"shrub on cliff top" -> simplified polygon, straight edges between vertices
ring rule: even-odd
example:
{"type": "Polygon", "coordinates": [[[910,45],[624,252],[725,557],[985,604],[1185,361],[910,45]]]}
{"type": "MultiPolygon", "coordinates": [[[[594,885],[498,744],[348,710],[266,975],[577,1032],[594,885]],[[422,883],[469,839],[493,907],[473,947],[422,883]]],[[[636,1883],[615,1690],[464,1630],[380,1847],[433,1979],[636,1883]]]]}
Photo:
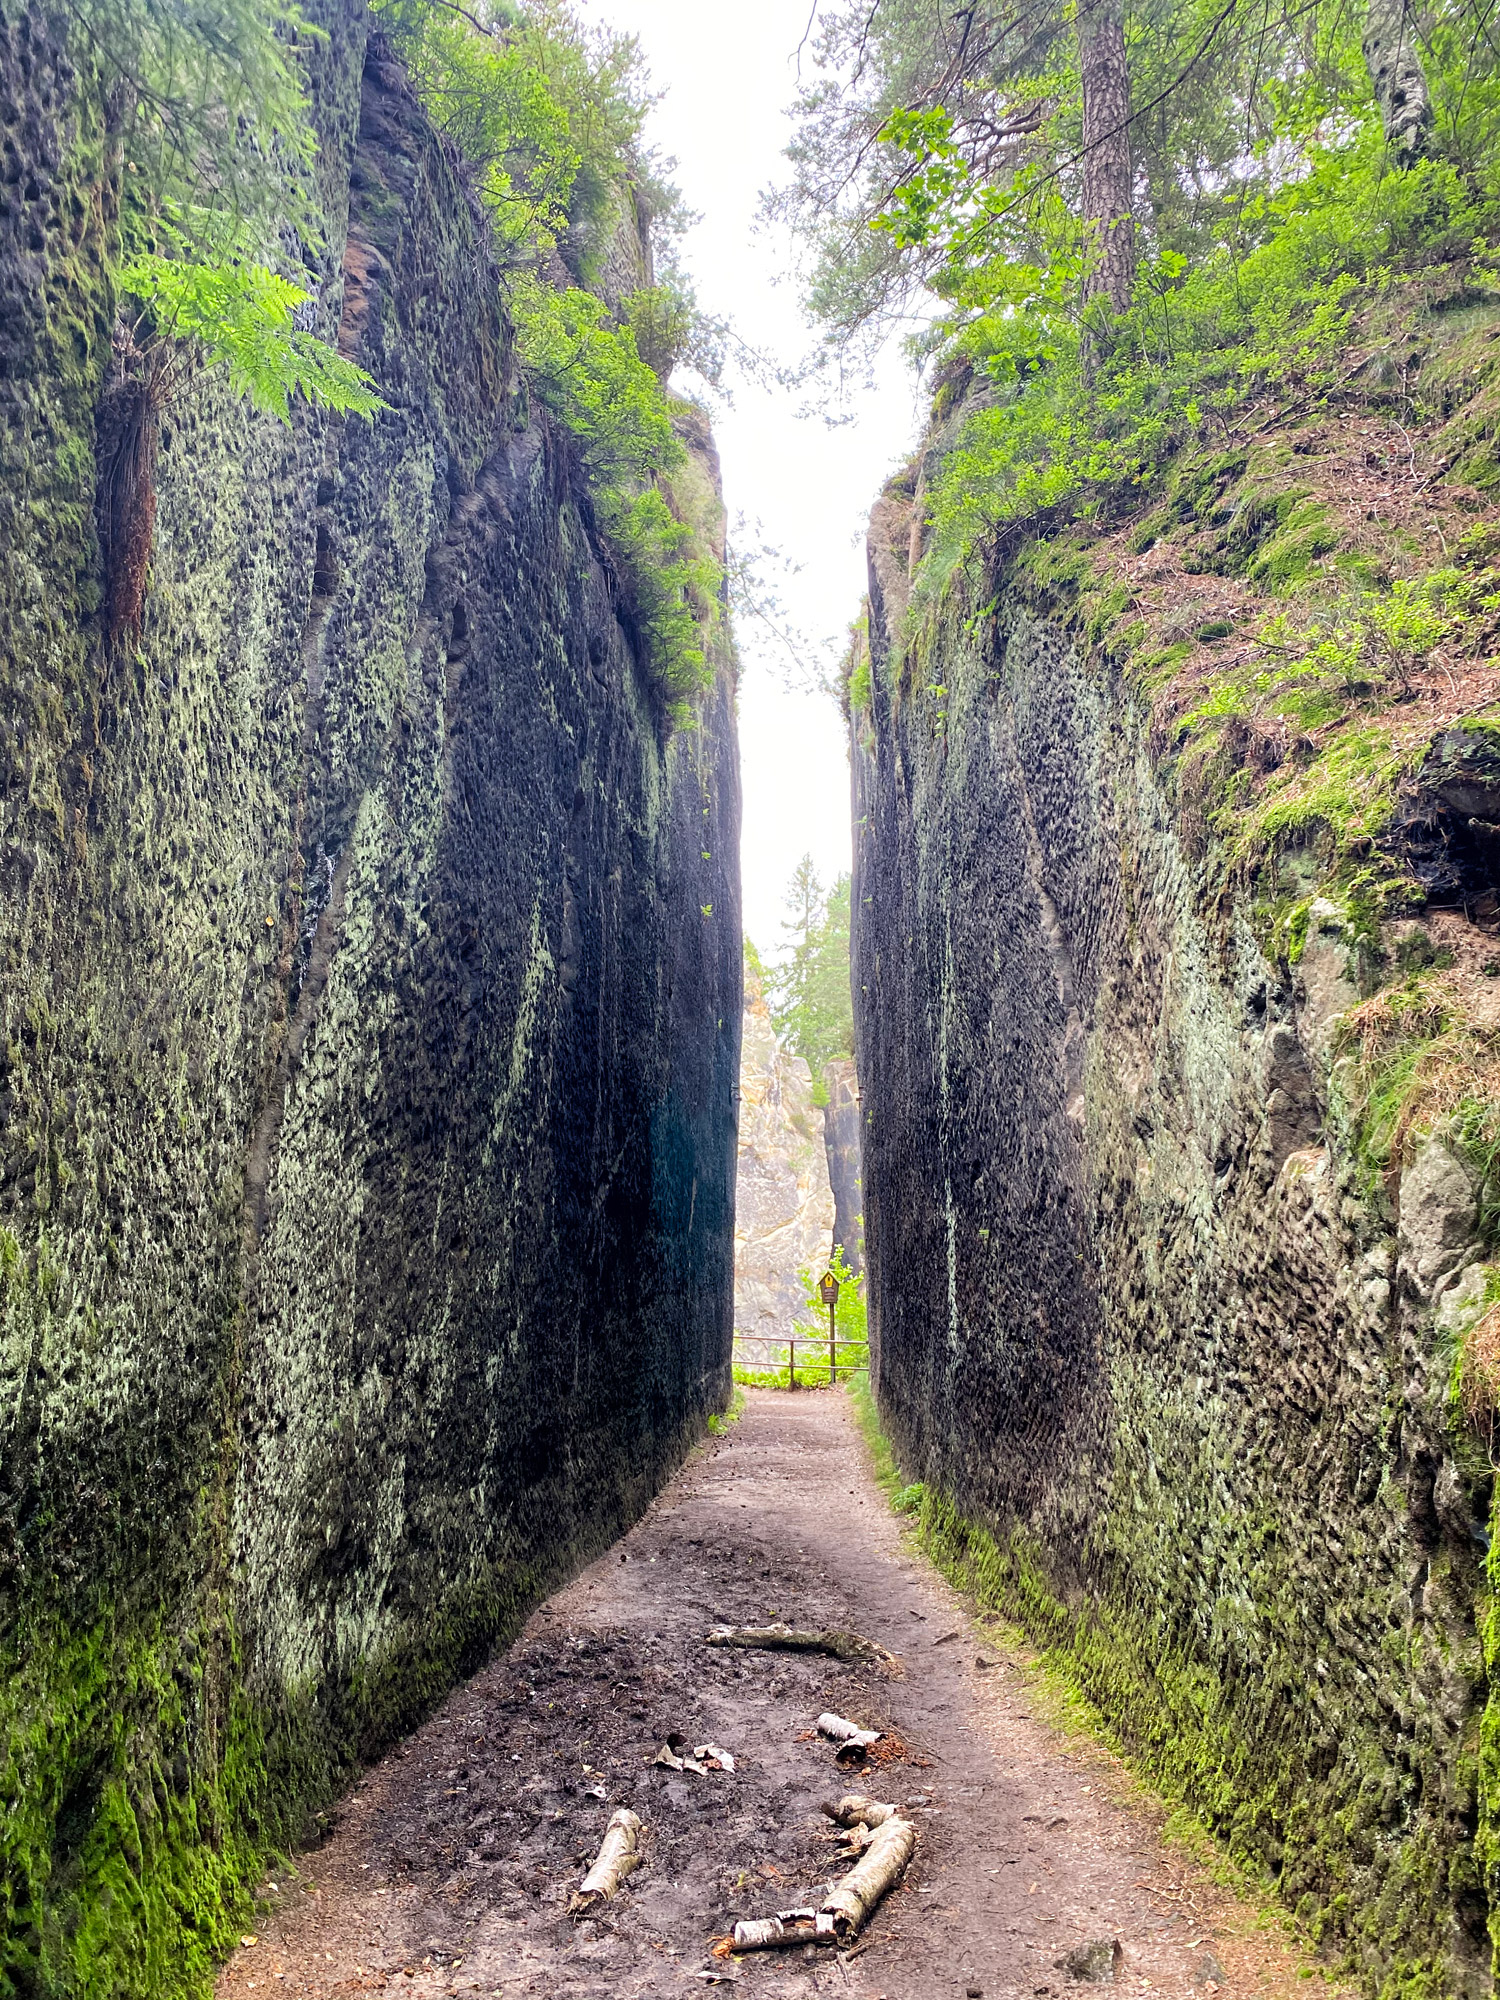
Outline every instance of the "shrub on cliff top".
{"type": "Polygon", "coordinates": [[[1001,524],[1147,482],[1174,445],[1228,424],[1247,403],[1303,409],[1341,388],[1373,306],[1437,265],[1461,265],[1476,286],[1491,285],[1500,226],[1500,59],[1480,0],[1452,0],[1411,32],[1400,89],[1349,11],[1330,3],[1245,10],[1191,0],[1125,0],[1084,10],[1042,6],[1023,16],[920,0],[881,0],[881,5],[826,9],[815,59],[823,73],[802,94],[791,187],[777,202],[814,250],[808,300],[836,349],[858,346],[906,318],[929,322],[914,350],[938,360],[937,439],[924,491],[931,532],[926,570],[933,581],[1001,524]],[[1091,33],[1116,35],[1116,83],[1129,117],[1088,121],[1091,33]],[[1114,178],[1115,206],[1100,203],[1099,177],[1114,178]]]}
{"type": "Polygon", "coordinates": [[[586,30],[569,8],[546,0],[462,12],[428,0],[379,0],[375,11],[406,63],[427,109],[466,154],[491,217],[519,354],[539,397],[577,439],[593,483],[596,515],[672,722],[681,724],[711,679],[706,640],[719,615],[720,567],[673,502],[670,474],[685,461],[664,382],[692,337],[696,313],[681,282],[635,287],[612,306],[594,289],[614,231],[674,217],[678,200],[638,143],[647,103],[634,39],[586,30]],[[558,283],[558,256],[576,283],[558,283]]]}

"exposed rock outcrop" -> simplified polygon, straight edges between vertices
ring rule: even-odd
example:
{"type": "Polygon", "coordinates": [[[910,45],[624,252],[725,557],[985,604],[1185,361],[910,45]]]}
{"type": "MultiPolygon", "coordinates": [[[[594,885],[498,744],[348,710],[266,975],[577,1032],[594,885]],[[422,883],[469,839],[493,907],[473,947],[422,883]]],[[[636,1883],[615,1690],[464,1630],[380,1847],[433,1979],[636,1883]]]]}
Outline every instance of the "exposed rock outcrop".
{"type": "Polygon", "coordinates": [[[752,974],[747,974],[741,1046],[740,1105],[736,1194],[734,1327],[737,1337],[747,1337],[735,1357],[749,1368],[780,1359],[779,1345],[791,1335],[795,1320],[804,1313],[805,1289],[797,1274],[800,1269],[820,1269],[830,1254],[836,1212],[823,1136],[823,1114],[814,1103],[808,1062],[786,1050],[777,1039],[766,1003],[752,974]]]}
{"type": "Polygon", "coordinates": [[[170,411],[161,442],[155,557],[138,645],[112,654],[102,644],[94,508],[94,420],[111,362],[112,305],[101,251],[111,195],[97,112],[39,13],[0,15],[0,118],[25,172],[0,206],[0,965],[0,1286],[0,1774],[0,1985],[121,2000],[200,1990],[265,1847],[297,1840],[358,1757],[404,1724],[516,1622],[552,1578],[631,1519],[728,1392],[740,956],[732,661],[724,653],[695,727],[670,735],[638,634],[599,544],[575,451],[524,398],[474,198],[358,7],[328,0],[312,55],[327,246],[318,310],[391,405],[375,422],[261,418],[209,376],[170,411]]]}
{"type": "MultiPolygon", "coordinates": [[[[1464,1324],[1481,1312],[1491,1273],[1476,1264],[1476,1178],[1439,1132],[1415,1149],[1395,1203],[1354,1165],[1328,1115],[1331,1016],[1358,999],[1362,943],[1314,901],[1300,968],[1266,951],[1251,916],[1181,832],[1148,708],[1069,603],[1003,555],[971,590],[960,582],[896,648],[907,588],[909,504],[898,485],[872,523],[869,705],[854,710],[856,1027],[864,1101],[866,1251],[879,1401],[907,1475],[928,1482],[927,1524],[956,1562],[1050,1647],[1136,1751],[1309,1913],[1332,1912],[1370,1985],[1394,1992],[1423,1965],[1435,1991],[1478,1996],[1491,1990],[1484,1864],[1495,1810],[1482,1619],[1493,1472],[1455,1397],[1453,1351],[1432,1315],[1445,1287],[1461,1286],[1464,1324]]],[[[1466,767],[1450,756],[1432,794],[1471,806],[1466,767]]]]}
{"type": "Polygon", "coordinates": [[[836,1058],[824,1065],[823,1080],[829,1098],[823,1109],[825,1148],[835,1207],[833,1243],[842,1249],[847,1267],[856,1275],[863,1271],[862,1217],[861,1108],[855,1065],[851,1058],[836,1058]]]}

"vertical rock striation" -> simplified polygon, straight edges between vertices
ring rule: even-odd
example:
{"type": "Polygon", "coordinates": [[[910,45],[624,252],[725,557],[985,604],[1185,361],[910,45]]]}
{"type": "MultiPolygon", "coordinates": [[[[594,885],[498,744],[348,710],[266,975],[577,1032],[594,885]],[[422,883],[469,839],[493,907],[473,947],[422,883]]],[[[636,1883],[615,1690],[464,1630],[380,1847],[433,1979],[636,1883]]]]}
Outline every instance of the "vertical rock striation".
{"type": "MultiPolygon", "coordinates": [[[[629,1521],[728,1392],[740,971],[733,665],[724,646],[695,727],[668,735],[647,658],[593,529],[589,491],[568,441],[526,404],[473,196],[360,9],[329,0],[314,63],[328,250],[318,310],[391,404],[374,422],[258,418],[209,376],[168,413],[161,442],[156,550],[138,645],[103,645],[94,516],[95,425],[107,422],[113,309],[102,263],[111,192],[86,89],[42,14],[0,11],[0,120],[18,175],[0,203],[0,676],[0,1250],[4,1343],[0,1356],[0,1988],[121,1998],[201,1991],[265,1847],[298,1839],[349,1769],[507,1633],[550,1580],[629,1521]]],[[[683,414],[702,480],[715,470],[702,425],[683,414]]]]}
{"type": "Polygon", "coordinates": [[[1069,607],[1003,559],[971,594],[958,582],[898,652],[907,586],[907,511],[898,490],[883,499],[871,529],[870,706],[855,710],[854,989],[865,1125],[866,1243],[879,1401],[904,1468],[928,1484],[927,1526],[951,1559],[1025,1622],[1144,1760],[1315,1922],[1343,1933],[1371,1987],[1477,1994],[1490,1991],[1487,1901],[1474,1837],[1483,1807],[1480,1732],[1487,1685],[1481,1638],[1491,1471],[1451,1398],[1452,1350],[1433,1311],[1445,1285],[1482,1286],[1475,1178],[1438,1132],[1407,1168],[1397,1222],[1359,1187],[1335,1131],[1324,1132],[1328,1011],[1355,996],[1351,940],[1313,935],[1295,972],[1265,953],[1244,900],[1207,898],[1158,773],[1147,712],[1069,607]],[[941,683],[942,714],[915,694],[941,683]]]}

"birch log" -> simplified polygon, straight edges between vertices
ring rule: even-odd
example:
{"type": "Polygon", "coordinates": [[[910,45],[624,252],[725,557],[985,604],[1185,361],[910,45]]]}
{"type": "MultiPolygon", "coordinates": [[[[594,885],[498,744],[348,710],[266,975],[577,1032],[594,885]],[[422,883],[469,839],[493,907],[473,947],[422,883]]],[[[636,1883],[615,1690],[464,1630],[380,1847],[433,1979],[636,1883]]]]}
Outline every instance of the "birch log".
{"type": "Polygon", "coordinates": [[[861,1930],[884,1896],[902,1877],[915,1849],[915,1827],[895,1814],[877,1827],[862,1857],[825,1898],[820,1914],[831,1917],[841,1939],[852,1938],[861,1930]]]}
{"type": "Polygon", "coordinates": [[[611,1897],[619,1888],[624,1878],[639,1865],[638,1838],[643,1824],[637,1816],[627,1808],[618,1808],[612,1816],[596,1859],[569,1905],[569,1914],[578,1914],[611,1897]]]}
{"type": "Polygon", "coordinates": [[[803,1941],[847,1943],[863,1928],[884,1896],[902,1877],[914,1851],[916,1835],[913,1825],[900,1817],[897,1807],[850,1794],[833,1807],[825,1805],[823,1811],[844,1825],[872,1827],[870,1842],[857,1862],[830,1891],[818,1911],[785,1911],[772,1918],[736,1922],[731,1939],[733,1950],[776,1949],[803,1941]]]}
{"type": "Polygon", "coordinates": [[[845,1795],[836,1803],[825,1803],[820,1810],[842,1827],[849,1828],[860,1825],[873,1829],[898,1816],[898,1808],[893,1804],[876,1801],[862,1795],[845,1795]]]}
{"type": "Polygon", "coordinates": [[[862,1728],[849,1720],[831,1712],[824,1712],[818,1716],[816,1725],[818,1732],[838,1745],[837,1755],[840,1760],[848,1758],[862,1760],[866,1751],[881,1740],[881,1732],[862,1728]]]}
{"type": "Polygon", "coordinates": [[[716,1627],[704,1636],[708,1645],[780,1650],[823,1652],[844,1660],[888,1661],[891,1656],[877,1644],[855,1633],[839,1630],[812,1631],[792,1628],[780,1623],[761,1627],[716,1627]]]}
{"type": "Polygon", "coordinates": [[[833,1944],[837,1941],[837,1930],[832,1918],[811,1908],[783,1911],[772,1917],[736,1922],[732,1935],[732,1944],[735,1951],[787,1948],[808,1942],[833,1944]]]}

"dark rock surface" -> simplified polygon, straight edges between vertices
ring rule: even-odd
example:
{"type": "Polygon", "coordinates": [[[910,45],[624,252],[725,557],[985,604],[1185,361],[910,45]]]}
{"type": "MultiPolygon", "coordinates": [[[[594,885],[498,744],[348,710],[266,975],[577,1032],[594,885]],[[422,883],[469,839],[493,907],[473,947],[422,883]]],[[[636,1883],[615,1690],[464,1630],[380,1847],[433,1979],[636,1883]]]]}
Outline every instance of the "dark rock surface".
{"type": "Polygon", "coordinates": [[[667,735],[655,686],[594,535],[588,490],[567,442],[526,406],[473,199],[357,8],[328,6],[314,60],[328,249],[318,297],[324,328],[374,373],[391,408],[373,422],[262,418],[207,376],[164,419],[155,556],[138,645],[104,646],[94,519],[94,422],[106,397],[113,309],[101,263],[111,201],[88,98],[41,15],[0,14],[0,119],[21,175],[0,204],[0,927],[0,1262],[4,1292],[0,1400],[0,1991],[163,1996],[196,1989],[241,1924],[241,1887],[268,1844],[299,1838],[357,1758],[416,1716],[563,1574],[635,1516],[728,1391],[740,956],[732,661],[725,655],[694,728],[667,735]]]}
{"type": "Polygon", "coordinates": [[[1430,1299],[1472,1255],[1473,1189],[1426,1166],[1411,1187],[1412,1240],[1398,1243],[1326,1133],[1321,1023],[1300,985],[1265,960],[1242,910],[1202,900],[1153,767],[1146,720],[1111,671],[1049,606],[994,578],[973,605],[950,595],[893,671],[890,638],[905,590],[906,536],[896,493],[878,508],[871,536],[873,707],[855,714],[854,988],[865,1127],[865,1221],[879,1398],[907,1477],[928,1482],[927,1525],[957,1565],[1047,1644],[1143,1761],[1279,1882],[1289,1902],[1342,1928],[1371,1986],[1395,1986],[1421,1964],[1445,1993],[1490,1991],[1475,1759],[1487,1686],[1479,1634],[1492,1473],[1450,1402],[1450,1353],[1434,1330],[1430,1299]],[[943,716],[911,693],[931,683],[947,690],[943,716]]]}
{"type": "Polygon", "coordinates": [[[836,1058],[824,1065],[823,1078],[829,1097],[823,1115],[829,1177],[835,1200],[834,1245],[842,1248],[848,1268],[857,1275],[863,1271],[863,1199],[861,1149],[861,1110],[855,1063],[848,1058],[836,1058]]]}

